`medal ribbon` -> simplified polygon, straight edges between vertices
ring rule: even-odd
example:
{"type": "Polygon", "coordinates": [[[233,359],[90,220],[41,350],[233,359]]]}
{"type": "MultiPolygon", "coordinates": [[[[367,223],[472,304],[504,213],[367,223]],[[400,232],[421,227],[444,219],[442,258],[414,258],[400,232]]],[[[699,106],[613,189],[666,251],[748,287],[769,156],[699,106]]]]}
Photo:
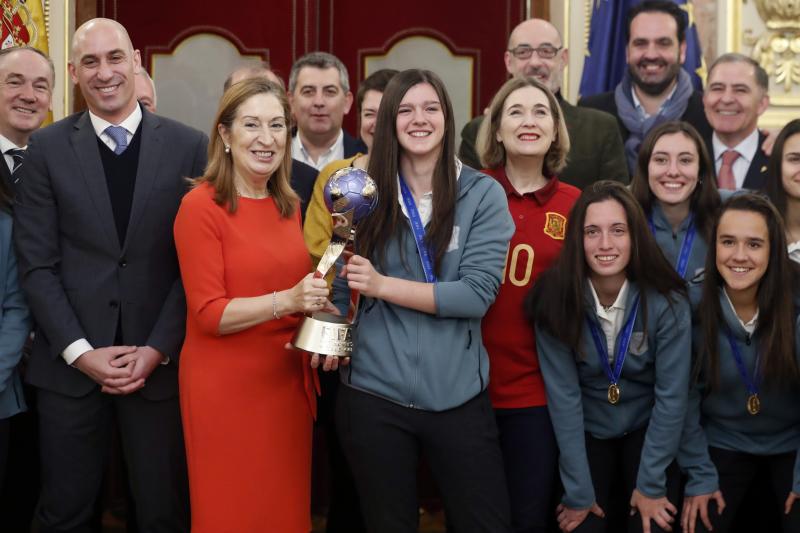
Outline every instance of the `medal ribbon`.
{"type": "Polygon", "coordinates": [[[757,355],[752,379],[746,369],[742,355],[737,342],[729,328],[727,331],[727,337],[740,375],[750,395],[758,395],[758,387],[757,383],[758,379],[758,373],[760,354],[757,355]]]}
{"type": "Polygon", "coordinates": [[[627,354],[639,305],[639,297],[637,295],[630,315],[619,335],[617,341],[617,349],[614,361],[614,370],[610,366],[606,341],[605,336],[601,333],[600,329],[592,319],[587,316],[587,322],[595,344],[597,353],[601,364],[611,384],[617,384],[620,377],[624,361],[627,354]]]}
{"type": "Polygon", "coordinates": [[[402,175],[398,174],[401,193],[404,204],[408,213],[416,244],[427,283],[433,283],[437,281],[429,249],[424,242],[425,230],[415,202],[413,196],[405,182],[402,175]]]}
{"type": "MultiPolygon", "coordinates": [[[[694,216],[691,212],[689,215],[689,224],[682,243],[677,264],[675,268],[680,277],[684,279],[688,265],[688,261],[691,251],[696,232],[696,228],[694,222],[694,216]]],[[[652,218],[652,213],[648,220],[648,224],[655,237],[656,231],[652,218]]]]}

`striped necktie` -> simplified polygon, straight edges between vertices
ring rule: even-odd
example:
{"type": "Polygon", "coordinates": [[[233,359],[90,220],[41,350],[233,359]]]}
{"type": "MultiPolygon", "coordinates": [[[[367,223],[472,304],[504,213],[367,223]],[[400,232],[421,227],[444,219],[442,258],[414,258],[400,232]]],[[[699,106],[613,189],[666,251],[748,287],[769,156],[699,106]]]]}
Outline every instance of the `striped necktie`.
{"type": "Polygon", "coordinates": [[[19,169],[23,162],[26,154],[26,150],[18,148],[13,148],[6,151],[5,154],[11,156],[13,160],[13,167],[11,173],[13,174],[19,169]]]}

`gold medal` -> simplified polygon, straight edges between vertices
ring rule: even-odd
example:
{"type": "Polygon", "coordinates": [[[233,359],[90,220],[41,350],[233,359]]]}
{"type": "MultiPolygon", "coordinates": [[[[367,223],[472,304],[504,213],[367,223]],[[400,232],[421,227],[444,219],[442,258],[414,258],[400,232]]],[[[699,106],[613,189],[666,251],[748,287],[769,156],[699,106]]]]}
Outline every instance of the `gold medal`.
{"type": "Polygon", "coordinates": [[[749,395],[747,399],[746,407],[749,414],[753,415],[757,415],[760,411],[760,400],[757,394],[754,393],[749,395]]]}
{"type": "Polygon", "coordinates": [[[615,406],[619,401],[620,397],[620,392],[621,392],[619,387],[616,383],[612,383],[608,388],[607,396],[608,402],[615,406]]]}

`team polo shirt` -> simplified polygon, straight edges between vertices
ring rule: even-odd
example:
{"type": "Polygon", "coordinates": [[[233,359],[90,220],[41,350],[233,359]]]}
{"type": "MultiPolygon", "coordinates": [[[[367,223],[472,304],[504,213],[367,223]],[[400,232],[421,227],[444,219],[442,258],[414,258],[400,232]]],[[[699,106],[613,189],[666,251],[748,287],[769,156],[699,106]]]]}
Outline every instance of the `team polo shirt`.
{"type": "Polygon", "coordinates": [[[525,316],[523,306],[525,298],[537,277],[552,265],[560,252],[564,240],[568,213],[580,194],[580,190],[553,177],[539,190],[521,195],[513,187],[502,168],[482,171],[498,180],[506,192],[509,209],[517,228],[511,240],[498,296],[482,321],[482,335],[490,360],[490,374],[489,391],[494,408],[520,408],[546,405],[545,389],[539,367],[534,333],[525,316]]]}

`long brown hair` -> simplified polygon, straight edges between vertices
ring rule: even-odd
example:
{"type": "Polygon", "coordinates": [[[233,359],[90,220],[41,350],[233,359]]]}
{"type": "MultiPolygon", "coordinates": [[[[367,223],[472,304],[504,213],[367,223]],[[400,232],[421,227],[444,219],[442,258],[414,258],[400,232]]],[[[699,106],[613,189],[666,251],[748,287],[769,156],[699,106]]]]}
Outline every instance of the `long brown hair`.
{"type": "Polygon", "coordinates": [[[631,191],[644,210],[645,214],[649,216],[652,212],[654,204],[657,200],[649,185],[649,165],[655,146],[659,139],[665,135],[681,133],[688,137],[694,144],[697,151],[699,160],[698,183],[690,198],[690,212],[694,214],[696,226],[703,237],[708,241],[716,212],[719,208],[721,202],[714,175],[713,164],[701,136],[691,124],[683,121],[668,121],[652,129],[645,138],[640,149],[636,167],[631,185],[631,191]]]}
{"type": "Polygon", "coordinates": [[[227,205],[229,212],[233,213],[237,210],[238,197],[234,181],[233,153],[226,153],[224,143],[218,131],[218,124],[230,131],[239,109],[251,97],[261,94],[270,94],[276,97],[282,107],[286,124],[286,140],[282,162],[267,182],[267,190],[272,197],[282,217],[287,218],[294,214],[300,199],[290,186],[291,157],[290,116],[288,101],[285,92],[279,85],[262,78],[250,78],[234,84],[223,94],[210,137],[208,149],[208,164],[204,175],[194,180],[195,184],[206,182],[215,188],[215,202],[219,205],[227,205]]]}
{"type": "Polygon", "coordinates": [[[631,240],[630,259],[626,269],[626,278],[638,284],[640,291],[640,306],[643,322],[647,323],[646,293],[651,290],[670,298],[676,293],[686,295],[685,284],[664,257],[649,230],[645,216],[640,206],[625,186],[615,181],[606,180],[595,183],[584,189],[569,214],[566,234],[563,247],[557,260],[534,284],[526,300],[526,313],[534,326],[542,329],[572,349],[574,354],[581,354],[580,349],[589,270],[584,251],[584,225],[589,205],[607,200],[614,200],[622,206],[625,212],[631,240]]]}
{"type": "Polygon", "coordinates": [[[791,137],[800,132],[800,119],[794,119],[785,125],[776,138],[774,146],[767,165],[767,179],[765,189],[766,194],[777,208],[782,217],[786,218],[787,203],[785,190],[783,184],[783,174],[782,165],[786,141],[791,137]]]}
{"type": "Polygon", "coordinates": [[[407,91],[416,85],[426,83],[432,86],[437,94],[444,114],[445,128],[440,154],[432,176],[433,204],[431,220],[425,232],[425,242],[431,248],[437,274],[451,237],[454,223],[457,188],[455,165],[455,128],[451,101],[440,78],[430,70],[410,69],[395,75],[386,87],[378,113],[372,150],[370,155],[368,172],[375,181],[379,192],[377,207],[360,226],[356,246],[359,254],[380,262],[384,261],[387,242],[392,238],[399,238],[401,231],[407,231],[406,225],[400,223],[401,211],[399,206],[397,180],[401,150],[397,137],[396,124],[399,106],[407,91]]]}
{"type": "Polygon", "coordinates": [[[767,268],[759,283],[757,299],[759,317],[755,333],[759,338],[760,367],[759,372],[767,383],[778,385],[797,382],[800,377],[795,357],[795,308],[794,304],[798,275],[797,268],[788,257],[785,233],[781,216],[769,200],[758,194],[746,193],[733,196],[724,203],[714,222],[706,260],[702,297],[698,313],[704,337],[704,342],[695,367],[695,375],[704,372],[711,391],[719,387],[719,351],[718,340],[719,324],[724,323],[719,292],[724,285],[724,281],[716,266],[716,244],[719,222],[724,213],[731,210],[756,213],[763,217],[767,225],[770,250],[767,268]]]}

